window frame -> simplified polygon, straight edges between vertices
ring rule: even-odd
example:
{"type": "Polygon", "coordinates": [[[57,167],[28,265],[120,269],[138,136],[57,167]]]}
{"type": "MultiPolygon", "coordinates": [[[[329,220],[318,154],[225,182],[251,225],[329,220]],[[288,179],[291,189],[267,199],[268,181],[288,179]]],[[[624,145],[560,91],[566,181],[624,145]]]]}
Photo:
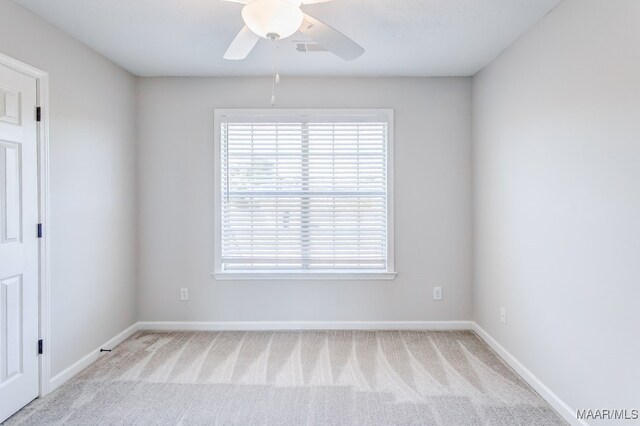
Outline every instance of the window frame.
{"type": "Polygon", "coordinates": [[[218,280],[371,280],[392,280],[396,277],[394,253],[394,111],[390,109],[214,109],[214,116],[214,242],[214,270],[211,275],[218,280]],[[341,120],[347,117],[370,117],[374,115],[385,116],[388,124],[387,147],[387,236],[386,270],[376,271],[367,270],[337,271],[333,270],[325,271],[314,270],[300,271],[225,271],[222,262],[222,207],[221,174],[222,170],[221,129],[223,118],[252,116],[259,119],[308,116],[313,117],[334,117],[341,120]]]}

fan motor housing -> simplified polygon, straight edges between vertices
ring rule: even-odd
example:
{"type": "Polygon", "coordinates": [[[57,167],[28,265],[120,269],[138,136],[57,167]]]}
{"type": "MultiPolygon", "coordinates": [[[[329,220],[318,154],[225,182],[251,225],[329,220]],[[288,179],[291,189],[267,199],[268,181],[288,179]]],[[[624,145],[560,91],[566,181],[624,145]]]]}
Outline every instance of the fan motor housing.
{"type": "Polygon", "coordinates": [[[274,34],[279,39],[287,38],[296,33],[302,24],[304,17],[303,13],[299,6],[287,0],[254,0],[244,6],[242,10],[242,17],[248,27],[256,34],[266,39],[273,39],[274,34]]]}

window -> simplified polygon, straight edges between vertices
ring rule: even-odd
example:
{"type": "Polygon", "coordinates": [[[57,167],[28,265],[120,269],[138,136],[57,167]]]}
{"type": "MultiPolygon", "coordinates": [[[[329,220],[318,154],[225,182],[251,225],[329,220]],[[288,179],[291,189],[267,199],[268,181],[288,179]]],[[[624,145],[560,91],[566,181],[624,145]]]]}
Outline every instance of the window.
{"type": "Polygon", "coordinates": [[[216,141],[215,226],[216,277],[225,279],[268,278],[341,278],[391,279],[395,276],[393,262],[392,139],[393,115],[389,110],[327,110],[319,111],[297,110],[217,110],[215,114],[216,141]]]}

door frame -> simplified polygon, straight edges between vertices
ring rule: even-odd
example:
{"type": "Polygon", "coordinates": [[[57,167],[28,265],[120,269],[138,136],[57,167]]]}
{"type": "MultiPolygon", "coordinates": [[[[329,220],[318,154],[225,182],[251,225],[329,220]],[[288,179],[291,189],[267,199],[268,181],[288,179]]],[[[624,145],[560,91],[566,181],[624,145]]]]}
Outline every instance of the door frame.
{"type": "Polygon", "coordinates": [[[50,356],[51,352],[50,313],[50,206],[49,169],[49,77],[48,73],[0,52],[0,64],[36,80],[36,105],[41,108],[41,120],[36,124],[38,175],[38,219],[42,227],[42,236],[39,240],[38,249],[38,291],[39,299],[38,338],[43,341],[43,352],[39,357],[39,396],[42,397],[50,392],[50,356]]]}

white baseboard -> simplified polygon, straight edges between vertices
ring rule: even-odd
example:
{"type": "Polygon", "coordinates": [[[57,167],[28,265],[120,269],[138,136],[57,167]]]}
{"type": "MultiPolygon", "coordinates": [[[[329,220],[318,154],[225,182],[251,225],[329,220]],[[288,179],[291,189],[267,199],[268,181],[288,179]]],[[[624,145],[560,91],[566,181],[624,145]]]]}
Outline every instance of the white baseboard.
{"type": "Polygon", "coordinates": [[[578,420],[576,416],[576,410],[573,409],[562,400],[528,369],[477,323],[473,322],[473,329],[480,338],[484,341],[512,368],[544,399],[570,424],[578,426],[589,426],[584,420],[578,420]]]}
{"type": "Polygon", "coordinates": [[[265,330],[472,330],[474,322],[470,321],[327,321],[263,321],[215,322],[186,322],[164,321],[142,321],[138,323],[139,330],[165,330],[169,331],[182,330],[216,331],[265,330]]]}
{"type": "Polygon", "coordinates": [[[168,331],[193,330],[201,331],[284,330],[472,330],[474,323],[470,321],[341,321],[337,322],[277,321],[199,322],[183,321],[141,321],[132,325],[88,354],[49,380],[49,392],[53,391],[96,361],[99,357],[101,348],[112,349],[139,330],[164,330],[168,331]]]}
{"type": "Polygon", "coordinates": [[[480,326],[473,321],[317,321],[248,321],[226,322],[160,321],[141,321],[132,325],[82,358],[50,380],[49,391],[53,391],[97,360],[99,356],[101,348],[113,348],[125,340],[139,330],[159,330],[174,331],[187,330],[208,331],[277,330],[473,330],[483,340],[502,358],[571,425],[588,426],[586,422],[577,419],[575,410],[570,407],[563,401],[518,360],[480,326]]]}
{"type": "Polygon", "coordinates": [[[118,345],[136,332],[139,328],[139,323],[135,323],[92,351],[76,362],[49,380],[49,392],[53,391],[90,365],[98,359],[102,348],[111,349],[118,345]]]}

